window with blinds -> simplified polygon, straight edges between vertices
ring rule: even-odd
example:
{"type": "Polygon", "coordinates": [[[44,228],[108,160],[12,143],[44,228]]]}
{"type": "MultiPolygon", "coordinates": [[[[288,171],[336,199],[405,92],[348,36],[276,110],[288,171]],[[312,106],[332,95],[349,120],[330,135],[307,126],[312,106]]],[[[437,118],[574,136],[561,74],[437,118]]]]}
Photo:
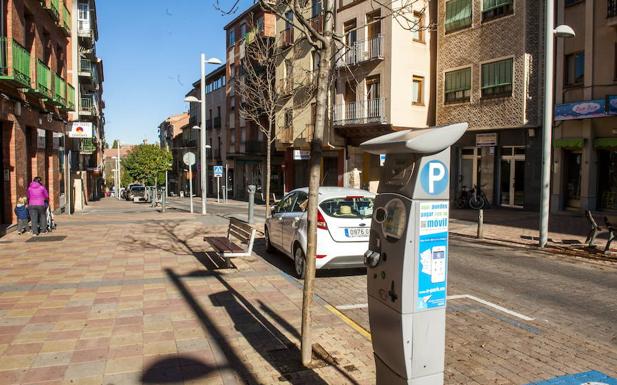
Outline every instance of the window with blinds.
{"type": "Polygon", "coordinates": [[[482,21],[487,21],[509,15],[513,13],[513,0],[483,0],[482,21]]]}
{"type": "Polygon", "coordinates": [[[469,102],[471,93],[471,67],[448,72],[445,73],[445,104],[454,103],[469,102]]]}
{"type": "Polygon", "coordinates": [[[513,59],[508,59],[504,60],[482,64],[481,71],[481,80],[482,78],[481,92],[483,98],[502,97],[507,97],[512,95],[513,63],[513,59]]]}
{"type": "Polygon", "coordinates": [[[449,0],[446,4],[446,10],[445,29],[446,33],[449,33],[470,27],[472,23],[472,0],[449,0]]]}

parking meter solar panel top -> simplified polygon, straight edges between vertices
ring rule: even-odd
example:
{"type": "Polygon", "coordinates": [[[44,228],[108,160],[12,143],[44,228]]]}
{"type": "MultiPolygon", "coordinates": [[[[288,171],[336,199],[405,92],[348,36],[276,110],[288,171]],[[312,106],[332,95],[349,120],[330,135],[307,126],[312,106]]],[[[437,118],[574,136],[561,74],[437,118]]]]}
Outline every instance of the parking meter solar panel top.
{"type": "Polygon", "coordinates": [[[422,154],[432,154],[440,152],[449,147],[463,136],[468,127],[468,123],[459,123],[450,125],[425,128],[413,129],[385,135],[372,139],[361,144],[362,149],[370,153],[377,154],[396,154],[412,152],[422,154]]]}

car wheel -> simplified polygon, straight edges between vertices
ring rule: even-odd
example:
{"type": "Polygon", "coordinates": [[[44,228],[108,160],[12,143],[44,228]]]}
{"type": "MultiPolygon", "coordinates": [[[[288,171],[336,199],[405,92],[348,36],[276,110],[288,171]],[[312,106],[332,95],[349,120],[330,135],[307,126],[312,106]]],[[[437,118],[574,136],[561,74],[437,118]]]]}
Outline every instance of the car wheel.
{"type": "Polygon", "coordinates": [[[269,252],[274,252],[274,248],[270,240],[268,228],[265,228],[264,235],[266,247],[266,251],[269,252]]]}
{"type": "Polygon", "coordinates": [[[295,271],[297,278],[302,279],[304,279],[305,275],[306,268],[305,257],[304,253],[301,247],[298,246],[294,251],[294,263],[295,271]]]}

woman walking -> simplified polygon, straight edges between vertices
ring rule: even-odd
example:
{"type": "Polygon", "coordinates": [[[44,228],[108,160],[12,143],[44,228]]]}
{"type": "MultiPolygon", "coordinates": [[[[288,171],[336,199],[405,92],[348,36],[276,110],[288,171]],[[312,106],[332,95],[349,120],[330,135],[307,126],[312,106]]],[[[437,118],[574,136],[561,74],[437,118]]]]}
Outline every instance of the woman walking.
{"type": "Polygon", "coordinates": [[[40,232],[46,233],[47,229],[46,210],[46,202],[49,198],[48,192],[42,184],[42,179],[37,176],[32,181],[27,191],[27,195],[29,204],[28,208],[30,213],[32,232],[33,235],[38,236],[40,232]]]}

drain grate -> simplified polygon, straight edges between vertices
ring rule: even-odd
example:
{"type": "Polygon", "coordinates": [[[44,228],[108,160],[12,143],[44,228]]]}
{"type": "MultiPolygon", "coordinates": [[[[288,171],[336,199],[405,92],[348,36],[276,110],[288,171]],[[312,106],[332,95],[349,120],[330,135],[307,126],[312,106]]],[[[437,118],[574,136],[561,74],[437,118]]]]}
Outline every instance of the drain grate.
{"type": "Polygon", "coordinates": [[[64,236],[45,236],[44,235],[37,237],[33,237],[27,240],[26,242],[57,242],[62,241],[68,237],[64,236]]]}

